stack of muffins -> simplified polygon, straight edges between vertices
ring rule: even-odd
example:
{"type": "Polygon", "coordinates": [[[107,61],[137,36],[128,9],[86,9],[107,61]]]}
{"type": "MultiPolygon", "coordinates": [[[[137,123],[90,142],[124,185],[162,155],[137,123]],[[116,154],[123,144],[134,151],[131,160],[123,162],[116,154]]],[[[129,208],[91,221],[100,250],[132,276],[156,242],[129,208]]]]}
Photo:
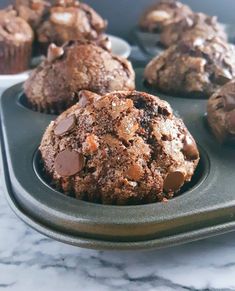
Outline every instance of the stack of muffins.
{"type": "Polygon", "coordinates": [[[14,5],[0,11],[0,74],[15,74],[29,69],[30,62],[33,52],[37,54],[46,54],[48,48],[51,43],[55,43],[57,45],[61,45],[70,40],[90,40],[96,42],[110,51],[110,42],[104,33],[108,23],[90,7],[85,4],[75,0],[56,0],[52,1],[36,0],[15,0],[14,5]]]}
{"type": "Polygon", "coordinates": [[[177,1],[169,0],[163,0],[150,7],[141,17],[139,25],[142,30],[157,33],[160,37],[161,45],[167,48],[163,53],[157,56],[145,67],[144,78],[148,84],[165,93],[178,96],[184,96],[190,98],[209,98],[207,111],[209,124],[213,132],[219,141],[223,143],[235,143],[235,88],[234,84],[235,78],[235,46],[229,43],[227,36],[222,25],[217,21],[216,17],[211,17],[202,13],[193,13],[189,7],[177,1]]]}

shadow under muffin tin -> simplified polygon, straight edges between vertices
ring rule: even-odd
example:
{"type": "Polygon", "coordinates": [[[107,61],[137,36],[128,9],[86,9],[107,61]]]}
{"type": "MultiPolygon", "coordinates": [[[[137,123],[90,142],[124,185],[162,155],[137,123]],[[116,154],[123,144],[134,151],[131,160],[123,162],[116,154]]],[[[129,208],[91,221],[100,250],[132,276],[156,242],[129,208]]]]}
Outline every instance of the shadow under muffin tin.
{"type": "Polygon", "coordinates": [[[9,204],[20,218],[34,228],[48,236],[67,243],[79,246],[98,249],[146,249],[171,246],[229,231],[235,228],[234,218],[235,214],[235,181],[234,176],[235,154],[235,148],[231,146],[221,146],[210,132],[205,121],[206,100],[202,100],[169,96],[160,94],[156,90],[145,86],[142,80],[143,74],[143,69],[136,69],[136,82],[138,91],[145,91],[168,101],[174,110],[175,114],[183,118],[185,124],[197,142],[201,157],[199,165],[191,182],[185,185],[179,194],[174,198],[166,203],[157,203],[134,206],[110,206],[91,203],[74,199],[59,192],[49,185],[43,174],[38,148],[43,134],[50,121],[54,120],[56,116],[33,111],[27,107],[21,84],[8,89],[1,98],[1,125],[2,157],[5,191],[9,204]]]}

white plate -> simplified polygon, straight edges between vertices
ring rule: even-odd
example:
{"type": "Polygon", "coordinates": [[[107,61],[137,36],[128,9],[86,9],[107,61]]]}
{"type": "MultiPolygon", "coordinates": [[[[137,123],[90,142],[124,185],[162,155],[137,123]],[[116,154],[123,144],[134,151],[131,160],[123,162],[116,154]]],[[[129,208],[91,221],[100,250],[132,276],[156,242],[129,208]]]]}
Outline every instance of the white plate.
{"type": "Polygon", "coordinates": [[[112,52],[117,55],[127,58],[128,58],[131,52],[131,46],[124,40],[118,37],[112,35],[108,35],[110,39],[112,46],[112,52]]]}
{"type": "MultiPolygon", "coordinates": [[[[110,40],[112,44],[112,49],[113,53],[126,58],[130,55],[131,51],[131,48],[129,44],[124,40],[118,37],[111,35],[109,35],[110,40]]],[[[0,75],[0,89],[9,88],[7,87],[13,86],[13,85],[18,83],[23,82],[28,78],[30,71],[27,71],[22,73],[13,75],[0,75]]],[[[38,57],[36,61],[38,62],[38,57]]]]}
{"type": "Polygon", "coordinates": [[[19,74],[9,75],[0,75],[0,89],[6,88],[14,85],[15,84],[25,81],[28,77],[29,75],[29,71],[24,72],[19,74]]]}

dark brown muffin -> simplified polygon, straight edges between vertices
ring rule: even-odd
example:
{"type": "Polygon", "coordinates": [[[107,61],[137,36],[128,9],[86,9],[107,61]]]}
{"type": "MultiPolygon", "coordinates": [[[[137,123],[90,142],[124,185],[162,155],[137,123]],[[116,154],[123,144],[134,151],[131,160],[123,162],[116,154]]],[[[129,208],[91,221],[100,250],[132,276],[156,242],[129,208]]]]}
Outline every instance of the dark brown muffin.
{"type": "Polygon", "coordinates": [[[185,5],[178,1],[172,0],[161,0],[163,1],[159,1],[145,11],[140,20],[139,25],[142,30],[153,32],[161,32],[164,28],[170,24],[175,24],[179,21],[192,13],[192,10],[186,5],[185,5]]]}
{"type": "Polygon", "coordinates": [[[135,91],[116,91],[101,97],[97,95],[89,96],[86,103],[80,102],[61,114],[55,121],[51,122],[44,135],[40,146],[40,150],[45,170],[54,185],[66,194],[84,200],[106,204],[113,204],[120,205],[149,203],[171,198],[175,193],[179,192],[182,186],[191,179],[199,160],[199,154],[194,140],[186,128],[182,120],[175,117],[169,104],[152,95],[135,91]]]}
{"type": "Polygon", "coordinates": [[[43,19],[44,16],[48,13],[50,5],[50,1],[40,0],[15,0],[14,8],[15,8],[18,13],[19,16],[27,21],[33,29],[36,29],[39,25],[43,19]]]}
{"type": "Polygon", "coordinates": [[[188,16],[184,18],[175,25],[175,23],[171,24],[164,28],[163,32],[161,33],[160,40],[161,44],[166,47],[169,47],[183,40],[194,40],[198,38],[207,39],[211,39],[214,37],[220,37],[227,42],[227,36],[221,24],[219,24],[216,17],[211,17],[205,14],[201,13],[196,13],[188,16]]]}
{"type": "Polygon", "coordinates": [[[222,143],[231,143],[235,144],[235,80],[228,83],[221,88],[214,94],[211,97],[208,101],[207,111],[208,115],[208,121],[212,131],[218,140],[222,143]]]}
{"type": "Polygon", "coordinates": [[[133,90],[135,87],[135,75],[131,63],[125,59],[112,54],[92,42],[71,41],[62,47],[56,47],[54,44],[49,47],[47,59],[38,67],[34,70],[29,78],[24,85],[24,90],[27,97],[28,101],[35,110],[44,112],[59,113],[66,109],[78,101],[79,95],[79,91],[84,89],[101,94],[117,90],[133,90]]]}
{"type": "Polygon", "coordinates": [[[209,97],[220,87],[235,77],[235,47],[225,42],[219,38],[215,38],[206,40],[199,38],[194,41],[181,42],[180,44],[171,47],[155,58],[149,63],[145,69],[144,77],[148,83],[163,92],[175,95],[183,96],[202,97],[209,97]]]}
{"type": "Polygon", "coordinates": [[[63,45],[66,41],[73,40],[97,40],[100,36],[105,30],[108,23],[100,17],[91,7],[85,4],[75,0],[59,0],[54,2],[56,3],[50,8],[48,15],[37,30],[37,39],[45,53],[50,43],[54,43],[57,45],[63,45]]]}
{"type": "Polygon", "coordinates": [[[21,72],[27,70],[29,67],[31,57],[32,49],[33,36],[33,32],[31,28],[27,22],[23,19],[17,16],[15,9],[14,11],[10,5],[9,7],[3,10],[0,10],[0,74],[13,74],[21,72]]]}

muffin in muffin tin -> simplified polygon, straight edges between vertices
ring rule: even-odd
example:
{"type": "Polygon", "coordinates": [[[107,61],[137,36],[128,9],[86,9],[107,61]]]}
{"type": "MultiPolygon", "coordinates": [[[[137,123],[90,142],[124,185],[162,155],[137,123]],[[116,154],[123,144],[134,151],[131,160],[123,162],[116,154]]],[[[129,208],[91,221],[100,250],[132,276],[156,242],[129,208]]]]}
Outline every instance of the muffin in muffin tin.
{"type": "Polygon", "coordinates": [[[103,94],[117,90],[133,90],[135,87],[135,74],[131,64],[127,59],[114,55],[95,43],[86,41],[71,41],[60,48],[53,44],[49,47],[47,59],[33,71],[29,78],[24,85],[24,91],[27,97],[28,102],[32,108],[38,111],[52,113],[59,113],[76,103],[79,99],[79,92],[82,90],[89,90],[99,94],[103,94]]]}
{"type": "Polygon", "coordinates": [[[147,83],[165,93],[181,96],[207,98],[223,85],[232,80],[235,76],[235,46],[229,44],[218,37],[206,39],[198,38],[194,40],[189,40],[183,41],[176,45],[170,47],[161,54],[150,61],[145,68],[144,77],[147,83]]]}
{"type": "Polygon", "coordinates": [[[199,153],[194,140],[181,119],[175,117],[169,104],[157,97],[142,92],[132,91],[117,91],[102,96],[89,92],[76,104],[60,115],[55,121],[51,122],[44,135],[40,147],[43,164],[47,175],[51,178],[51,183],[66,194],[87,201],[108,204],[124,205],[150,203],[170,198],[181,189],[183,185],[191,180],[199,160],[199,153]]]}
{"type": "Polygon", "coordinates": [[[212,131],[220,143],[226,143],[235,144],[235,79],[222,87],[209,98],[207,108],[207,116],[209,124],[212,130],[212,131]]]}

